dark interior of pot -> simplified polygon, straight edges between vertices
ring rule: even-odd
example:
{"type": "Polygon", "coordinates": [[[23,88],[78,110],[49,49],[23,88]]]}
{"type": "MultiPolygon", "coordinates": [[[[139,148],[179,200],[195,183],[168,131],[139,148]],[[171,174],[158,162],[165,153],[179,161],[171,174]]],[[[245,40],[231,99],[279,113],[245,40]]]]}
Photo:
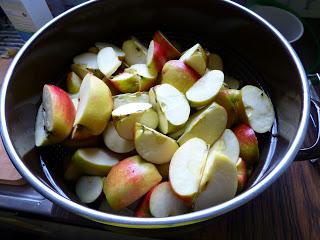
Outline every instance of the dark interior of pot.
{"type": "Polygon", "coordinates": [[[171,39],[181,44],[183,50],[198,42],[210,50],[219,54],[224,61],[225,73],[245,82],[260,86],[270,95],[277,114],[277,121],[274,126],[271,133],[259,136],[261,156],[248,186],[248,188],[267,175],[282,158],[287,151],[296,134],[301,116],[303,95],[300,77],[296,66],[289,53],[271,31],[245,12],[227,2],[206,0],[190,1],[156,0],[157,1],[137,0],[123,1],[110,0],[95,2],[77,10],[58,20],[45,30],[28,48],[20,59],[13,72],[8,88],[6,99],[6,118],[11,140],[18,154],[26,165],[37,177],[63,195],[77,201],[72,192],[72,188],[63,182],[64,163],[71,154],[61,147],[47,148],[40,151],[34,147],[34,127],[37,108],[41,100],[42,87],[46,83],[59,84],[69,69],[73,56],[85,51],[97,41],[112,42],[121,46],[123,40],[133,35],[148,44],[155,30],[161,30],[171,39]]]}

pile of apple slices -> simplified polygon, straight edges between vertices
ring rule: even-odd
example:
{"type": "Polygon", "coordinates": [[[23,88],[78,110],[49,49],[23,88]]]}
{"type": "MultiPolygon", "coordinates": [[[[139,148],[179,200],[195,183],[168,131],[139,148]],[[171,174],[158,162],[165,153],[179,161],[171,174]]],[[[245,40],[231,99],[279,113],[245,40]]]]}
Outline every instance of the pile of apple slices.
{"type": "Polygon", "coordinates": [[[42,100],[36,119],[35,130],[35,145],[41,147],[56,144],[60,144],[72,152],[72,156],[66,167],[64,179],[75,184],[75,192],[81,202],[86,204],[103,200],[100,210],[114,213],[139,217],[165,217],[182,214],[194,210],[201,210],[229,200],[244,189],[252,170],[259,159],[258,139],[256,135],[270,131],[276,116],[271,102],[265,91],[249,84],[240,88],[241,82],[230,76],[224,76],[222,58],[215,53],[211,53],[198,43],[182,53],[158,30],[147,48],[137,38],[132,37],[124,42],[121,49],[114,44],[98,42],[86,52],[75,56],[66,80],[66,91],[56,86],[44,85],[42,100]]]}

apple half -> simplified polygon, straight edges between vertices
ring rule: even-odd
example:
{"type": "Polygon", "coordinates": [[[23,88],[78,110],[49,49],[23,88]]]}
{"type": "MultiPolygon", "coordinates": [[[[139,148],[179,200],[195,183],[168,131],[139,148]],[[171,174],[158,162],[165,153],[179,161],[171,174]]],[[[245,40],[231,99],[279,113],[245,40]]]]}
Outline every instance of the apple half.
{"type": "Polygon", "coordinates": [[[173,132],[186,123],[189,117],[190,113],[190,107],[187,100],[183,94],[174,87],[169,84],[162,84],[154,87],[150,89],[149,94],[150,101],[154,107],[157,111],[159,116],[159,129],[163,134],[167,134],[173,132]]]}
{"type": "Polygon", "coordinates": [[[187,203],[192,203],[195,197],[197,196],[203,171],[204,170],[209,149],[209,146],[206,142],[199,138],[192,138],[186,142],[182,145],[179,148],[174,154],[171,160],[169,170],[169,179],[173,189],[176,194],[187,203]]]}
{"type": "Polygon", "coordinates": [[[123,71],[134,74],[138,74],[140,76],[139,83],[139,91],[146,91],[150,89],[151,87],[155,85],[157,77],[157,72],[149,69],[146,64],[135,64],[123,71]]]}
{"type": "Polygon", "coordinates": [[[187,98],[189,102],[191,107],[200,107],[205,106],[210,103],[219,92],[223,86],[224,80],[224,75],[222,71],[218,70],[213,70],[208,72],[197,81],[186,93],[186,98],[187,98]]]}
{"type": "Polygon", "coordinates": [[[196,114],[193,118],[187,125],[184,134],[176,141],[181,145],[190,139],[195,137],[203,139],[207,144],[212,145],[221,135],[226,128],[227,120],[227,113],[225,109],[221,106],[216,103],[213,103],[207,107],[196,114]]]}
{"type": "Polygon", "coordinates": [[[152,216],[161,218],[162,217],[166,217],[180,215],[186,213],[188,209],[184,204],[184,202],[175,195],[169,182],[163,182],[156,186],[155,186],[151,193],[150,200],[150,205],[149,209],[152,216]]]}
{"type": "Polygon", "coordinates": [[[136,123],[135,130],[134,144],[137,152],[142,158],[149,162],[156,164],[162,164],[166,163],[170,161],[173,155],[178,148],[179,147],[176,141],[167,136],[162,134],[151,128],[149,128],[139,123],[136,123]]]}
{"type": "Polygon", "coordinates": [[[75,118],[76,112],[75,108],[69,95],[65,91],[58,87],[53,85],[46,85],[43,87],[42,102],[37,113],[35,128],[35,145],[39,147],[39,146],[43,146],[57,143],[61,142],[67,138],[71,132],[73,123],[75,118]]]}
{"type": "Polygon", "coordinates": [[[162,178],[155,166],[151,163],[144,161],[141,157],[137,156],[133,156],[123,160],[113,167],[105,179],[104,184],[103,190],[106,196],[108,202],[111,207],[115,210],[120,210],[125,208],[137,200],[149,191],[149,190],[160,182],[162,178]]]}
{"type": "Polygon", "coordinates": [[[100,135],[104,130],[110,118],[113,106],[112,95],[107,85],[101,80],[89,73],[83,80],[80,88],[79,101],[78,107],[75,119],[74,126],[79,125],[84,128],[88,130],[92,135],[100,135]]]}
{"type": "Polygon", "coordinates": [[[158,116],[156,112],[152,109],[152,105],[149,103],[140,103],[130,103],[117,108],[112,111],[112,116],[114,125],[120,137],[124,138],[128,140],[134,140],[135,127],[136,121],[148,127],[155,129],[158,125],[158,116]]]}
{"type": "Polygon", "coordinates": [[[110,122],[107,127],[103,133],[103,138],[104,142],[108,149],[109,149],[114,152],[119,153],[127,153],[132,151],[133,149],[134,151],[135,145],[133,141],[131,141],[127,140],[119,136],[119,135],[114,126],[112,122],[110,122]]]}
{"type": "Polygon", "coordinates": [[[126,104],[131,103],[139,102],[144,103],[150,103],[149,101],[149,97],[148,92],[135,92],[137,93],[133,93],[121,94],[113,96],[113,108],[115,109],[126,104]]]}
{"type": "Polygon", "coordinates": [[[164,51],[167,59],[170,60],[179,58],[181,55],[180,51],[166,38],[162,32],[158,31],[154,33],[153,40],[153,41],[158,43],[164,51]]]}
{"type": "Polygon", "coordinates": [[[198,74],[202,76],[205,74],[206,70],[207,61],[207,57],[206,53],[202,47],[198,42],[197,44],[196,44],[185,52],[183,54],[180,58],[179,60],[184,62],[185,63],[198,73],[198,74]]]}
{"type": "Polygon", "coordinates": [[[107,47],[100,50],[97,56],[97,62],[98,68],[106,77],[110,77],[121,65],[123,63],[119,60],[118,56],[114,50],[110,47],[107,47]]]}
{"type": "Polygon", "coordinates": [[[134,37],[130,39],[124,42],[123,41],[122,49],[125,54],[125,59],[126,63],[130,66],[135,64],[139,64],[141,63],[145,64],[146,62],[147,53],[147,49],[135,38],[134,37]]]}
{"type": "Polygon", "coordinates": [[[78,179],[78,180],[76,184],[75,189],[76,194],[82,203],[91,203],[93,202],[101,195],[103,187],[103,178],[98,176],[83,176],[78,179]]]}
{"type": "Polygon", "coordinates": [[[188,89],[200,78],[200,75],[182,61],[178,60],[171,60],[167,62],[166,62],[162,69],[161,82],[161,84],[165,84],[165,83],[169,84],[173,86],[181,92],[185,94],[188,89]]]}

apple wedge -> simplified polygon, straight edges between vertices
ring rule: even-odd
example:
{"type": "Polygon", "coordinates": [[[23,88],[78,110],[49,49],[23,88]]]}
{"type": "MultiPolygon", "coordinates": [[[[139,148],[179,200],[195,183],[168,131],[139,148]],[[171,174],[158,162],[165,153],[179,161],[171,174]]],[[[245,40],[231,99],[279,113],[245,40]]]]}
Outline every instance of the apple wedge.
{"type": "Polygon", "coordinates": [[[132,39],[125,41],[122,46],[122,49],[125,54],[125,60],[128,65],[131,66],[131,65],[143,63],[144,64],[146,63],[147,51],[147,50],[136,38],[132,38],[132,39]]]}
{"type": "Polygon", "coordinates": [[[103,179],[102,177],[94,176],[83,176],[78,179],[78,180],[76,184],[75,189],[76,194],[82,203],[91,203],[93,202],[101,195],[103,187],[103,179]]]}
{"type": "Polygon", "coordinates": [[[141,77],[136,73],[131,73],[125,72],[118,75],[117,75],[110,79],[110,81],[114,87],[118,90],[123,93],[133,93],[138,91],[140,86],[140,81],[141,77]]]}
{"type": "Polygon", "coordinates": [[[169,170],[169,179],[173,189],[176,194],[187,203],[192,203],[194,199],[198,193],[201,179],[204,168],[206,164],[206,160],[209,148],[209,146],[206,142],[199,138],[192,138],[183,144],[174,154],[171,160],[169,170]]]}
{"type": "Polygon", "coordinates": [[[241,94],[239,90],[231,89],[223,89],[218,93],[214,99],[214,101],[223,107],[224,107],[227,112],[228,116],[227,127],[228,128],[232,127],[235,123],[239,122],[239,114],[241,107],[242,103],[241,102],[241,94]]]}
{"type": "Polygon", "coordinates": [[[169,172],[170,162],[166,162],[168,163],[161,164],[157,164],[156,166],[159,172],[162,177],[163,180],[168,180],[169,178],[169,172]]]}
{"type": "Polygon", "coordinates": [[[114,165],[118,163],[121,158],[120,156],[111,152],[105,150],[101,148],[81,148],[76,151],[73,155],[70,162],[80,169],[83,174],[93,175],[100,176],[106,176],[110,170],[114,165]]]}
{"type": "Polygon", "coordinates": [[[164,36],[164,34],[159,31],[156,31],[153,37],[153,41],[158,43],[164,51],[167,58],[169,60],[175,59],[180,57],[181,55],[181,54],[177,48],[164,36]]]}
{"type": "Polygon", "coordinates": [[[132,151],[135,147],[134,142],[132,141],[127,140],[119,136],[119,135],[114,126],[112,122],[110,122],[107,127],[105,131],[103,133],[103,137],[105,145],[112,151],[118,153],[127,153],[132,151]]]}
{"type": "Polygon", "coordinates": [[[187,124],[186,129],[184,133],[177,141],[181,145],[190,139],[196,137],[203,139],[207,144],[212,145],[221,135],[226,128],[227,120],[227,113],[225,109],[221,106],[216,103],[213,103],[207,107],[196,114],[192,120],[187,124]]]}
{"type": "Polygon", "coordinates": [[[208,72],[195,83],[186,93],[186,98],[187,98],[189,102],[191,107],[201,107],[206,105],[210,103],[218,93],[223,86],[224,80],[224,75],[222,71],[217,70],[213,70],[208,72]]]}
{"type": "Polygon", "coordinates": [[[200,75],[182,61],[176,60],[171,60],[167,62],[166,62],[162,69],[162,73],[161,84],[165,84],[165,83],[169,84],[173,86],[181,92],[185,94],[188,89],[200,78],[200,75]]]}
{"type": "Polygon", "coordinates": [[[157,72],[153,71],[148,68],[146,64],[135,64],[130,67],[126,69],[125,68],[125,72],[136,74],[137,74],[140,76],[139,83],[139,91],[146,91],[150,89],[151,87],[155,85],[157,77],[157,72]]]}
{"type": "Polygon", "coordinates": [[[229,89],[239,89],[240,87],[240,81],[235,78],[231,76],[225,75],[225,79],[224,83],[228,86],[229,89]]]}
{"type": "Polygon", "coordinates": [[[76,113],[76,111],[71,99],[67,93],[60,88],[52,85],[45,85],[43,88],[42,103],[38,111],[36,119],[35,130],[35,142],[36,146],[43,146],[57,143],[61,142],[67,138],[71,132],[76,113]]]}
{"type": "Polygon", "coordinates": [[[258,141],[254,131],[252,128],[245,124],[239,124],[233,128],[233,131],[239,142],[240,146],[240,157],[250,165],[252,166],[253,165],[258,161],[259,157],[259,152],[258,141]]]}
{"type": "Polygon", "coordinates": [[[270,99],[265,92],[260,89],[256,87],[251,85],[247,85],[241,89],[241,95],[243,106],[243,110],[240,114],[242,120],[246,122],[252,127],[255,132],[260,133],[264,133],[270,131],[272,127],[273,123],[275,119],[275,114],[274,109],[272,103],[270,99]]]}
{"type": "Polygon", "coordinates": [[[77,74],[81,80],[89,73],[93,73],[91,71],[86,68],[86,65],[80,64],[72,64],[71,66],[71,70],[77,74]]]}
{"type": "Polygon", "coordinates": [[[153,187],[144,197],[143,199],[138,206],[138,207],[135,212],[135,217],[145,218],[149,218],[153,216],[151,215],[150,210],[150,198],[154,188],[156,187],[153,187]]]}
{"type": "Polygon", "coordinates": [[[211,70],[218,70],[223,71],[223,63],[222,59],[219,55],[214,53],[210,53],[208,57],[207,63],[207,67],[211,70]]]}
{"type": "Polygon", "coordinates": [[[181,56],[179,60],[184,62],[185,63],[198,73],[198,74],[202,76],[205,74],[207,62],[207,57],[206,53],[200,44],[198,43],[189,49],[181,56]]]}
{"type": "Polygon", "coordinates": [[[174,87],[169,84],[162,84],[154,87],[149,91],[149,95],[150,101],[154,107],[157,111],[159,116],[159,127],[160,131],[164,134],[169,134],[167,133],[173,132],[186,123],[189,117],[190,113],[190,107],[187,100],[183,94],[174,87]]]}
{"type": "Polygon", "coordinates": [[[148,92],[135,92],[137,93],[133,93],[121,94],[113,96],[113,108],[115,109],[126,104],[130,103],[134,103],[138,102],[143,103],[150,103],[149,101],[149,97],[148,92]]]}
{"type": "Polygon", "coordinates": [[[99,69],[106,77],[110,77],[121,65],[123,63],[119,60],[118,56],[114,50],[110,47],[107,47],[100,50],[97,56],[97,64],[99,69]]]}
{"type": "Polygon", "coordinates": [[[92,69],[98,69],[97,56],[97,54],[92,53],[88,52],[75,56],[73,59],[73,63],[76,64],[85,65],[87,68],[92,69]]]}
{"type": "Polygon", "coordinates": [[[125,56],[125,54],[120,48],[113,44],[101,42],[96,42],[95,45],[98,49],[98,50],[102,50],[103,48],[110,47],[113,49],[120,60],[124,60],[125,56]]]}
{"type": "Polygon", "coordinates": [[[237,191],[238,193],[242,191],[244,188],[248,180],[248,174],[247,165],[245,161],[241,158],[240,157],[236,165],[237,169],[238,182],[237,191]]]}
{"type": "Polygon", "coordinates": [[[156,164],[161,164],[166,163],[170,161],[173,155],[178,148],[179,147],[176,141],[158,132],[139,123],[136,123],[135,130],[135,134],[134,143],[137,153],[144,159],[149,162],[156,164]]]}
{"type": "Polygon", "coordinates": [[[133,156],[123,160],[113,167],[105,179],[103,189],[109,204],[114,210],[120,210],[125,208],[137,200],[149,191],[149,190],[160,182],[162,178],[158,171],[154,165],[143,160],[138,156],[133,156]]]}
{"type": "Polygon", "coordinates": [[[237,190],[237,186],[238,180],[237,173],[236,164],[232,161],[226,156],[217,152],[212,151],[208,156],[206,165],[201,179],[200,188],[200,192],[194,204],[194,210],[201,210],[206,208],[211,207],[229,200],[235,196],[237,190]]]}
{"type": "Polygon", "coordinates": [[[216,141],[210,150],[211,153],[211,151],[215,151],[220,153],[226,156],[233,162],[236,164],[239,158],[240,150],[239,142],[236,136],[230,129],[226,129],[223,133],[221,137],[216,141]]]}
{"type": "Polygon", "coordinates": [[[150,212],[152,216],[157,217],[166,217],[180,215],[186,213],[188,209],[187,208],[184,204],[182,200],[177,197],[174,193],[171,187],[169,182],[163,182],[161,183],[155,187],[151,193],[150,200],[150,212]]]}
{"type": "Polygon", "coordinates": [[[67,75],[66,83],[67,91],[71,94],[75,94],[79,92],[82,80],[82,79],[79,78],[77,74],[73,72],[69,72],[67,75]]]}
{"type": "Polygon", "coordinates": [[[146,61],[147,67],[151,69],[152,71],[157,72],[161,72],[162,68],[166,62],[167,60],[165,53],[160,44],[152,40],[149,45],[146,61]]]}
{"type": "Polygon", "coordinates": [[[90,134],[94,135],[100,135],[104,130],[110,118],[113,105],[112,96],[110,91],[107,85],[103,81],[92,75],[88,74],[83,80],[80,89],[79,99],[80,99],[75,119],[74,126],[79,125],[87,129],[90,134]]]}
{"type": "Polygon", "coordinates": [[[135,127],[136,121],[148,127],[155,129],[158,125],[158,116],[156,112],[152,109],[152,105],[148,103],[130,103],[117,108],[117,109],[113,110],[112,115],[114,125],[120,137],[122,137],[128,140],[133,140],[134,138],[135,127]]]}

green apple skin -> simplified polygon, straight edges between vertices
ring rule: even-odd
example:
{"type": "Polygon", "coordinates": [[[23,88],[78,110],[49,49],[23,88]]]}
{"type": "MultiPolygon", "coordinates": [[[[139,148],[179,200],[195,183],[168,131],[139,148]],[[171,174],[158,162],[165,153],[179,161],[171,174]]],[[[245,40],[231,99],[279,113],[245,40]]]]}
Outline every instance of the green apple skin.
{"type": "Polygon", "coordinates": [[[240,146],[240,157],[250,166],[254,165],[259,159],[259,152],[258,141],[254,131],[249,125],[245,124],[239,124],[232,129],[236,136],[239,142],[240,146]]]}
{"type": "Polygon", "coordinates": [[[69,72],[67,76],[66,83],[68,92],[71,94],[75,94],[79,92],[82,80],[78,77],[78,75],[73,72],[69,72]]]}
{"type": "Polygon", "coordinates": [[[104,192],[107,200],[110,206],[115,210],[119,210],[123,209],[137,200],[149,191],[156,185],[160,182],[162,178],[158,171],[154,165],[145,161],[139,156],[133,156],[119,162],[118,164],[113,167],[105,179],[104,184],[104,192]]]}

